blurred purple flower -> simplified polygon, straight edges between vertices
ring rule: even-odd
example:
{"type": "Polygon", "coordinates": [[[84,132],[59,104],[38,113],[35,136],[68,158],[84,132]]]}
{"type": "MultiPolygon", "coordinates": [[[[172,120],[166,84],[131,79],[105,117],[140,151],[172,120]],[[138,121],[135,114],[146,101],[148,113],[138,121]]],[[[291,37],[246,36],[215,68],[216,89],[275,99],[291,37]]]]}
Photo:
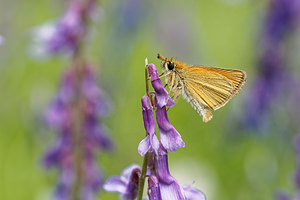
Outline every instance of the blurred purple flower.
{"type": "Polygon", "coordinates": [[[81,198],[90,200],[95,199],[95,195],[102,183],[102,175],[98,170],[98,166],[94,158],[96,151],[100,148],[107,150],[112,150],[112,143],[106,132],[107,132],[105,128],[100,122],[100,118],[106,114],[109,109],[109,105],[97,84],[91,67],[86,63],[81,72],[82,78],[79,84],[82,95],[81,99],[83,108],[82,116],[83,124],[81,135],[81,147],[76,146],[74,149],[74,135],[72,127],[72,108],[76,92],[76,72],[75,68],[69,68],[63,77],[61,86],[55,100],[51,103],[50,107],[46,110],[45,119],[48,125],[49,126],[59,133],[59,138],[50,150],[46,154],[43,161],[45,166],[49,167],[53,166],[59,168],[61,175],[60,180],[57,187],[55,199],[62,199],[67,200],[71,198],[70,194],[73,186],[76,175],[74,154],[75,148],[79,148],[84,152],[81,152],[83,157],[81,163],[83,178],[82,185],[80,189],[81,198]]]}
{"type": "Polygon", "coordinates": [[[300,2],[297,0],[272,0],[269,7],[263,27],[260,48],[259,62],[260,68],[259,74],[252,87],[252,92],[249,93],[247,104],[247,113],[245,121],[247,127],[252,128],[259,128],[268,121],[269,116],[269,112],[272,106],[272,102],[277,99],[287,85],[293,78],[288,72],[284,62],[284,48],[283,43],[286,36],[294,29],[298,20],[299,23],[300,15],[300,2]]]}
{"type": "MultiPolygon", "coordinates": [[[[99,173],[98,168],[96,164],[93,160],[90,160],[90,164],[88,161],[87,165],[92,165],[90,166],[84,166],[85,172],[84,170],[85,176],[83,182],[84,182],[83,187],[80,188],[80,199],[89,200],[94,200],[95,198],[95,192],[96,194],[99,188],[102,183],[102,178],[99,173]]],[[[71,193],[75,177],[74,169],[72,165],[68,165],[61,168],[61,173],[58,184],[57,185],[55,193],[55,200],[65,200],[72,199],[72,195],[71,193]]]]}
{"type": "Polygon", "coordinates": [[[47,167],[59,166],[61,168],[68,167],[66,166],[72,165],[72,154],[71,150],[72,146],[71,147],[72,141],[71,143],[71,138],[66,135],[64,135],[62,134],[58,139],[54,145],[47,153],[44,157],[43,164],[47,167]]]}
{"type": "Polygon", "coordinates": [[[39,54],[49,54],[64,53],[72,53],[76,52],[79,46],[82,39],[86,32],[86,28],[85,23],[87,19],[91,18],[94,6],[95,2],[94,0],[88,0],[84,1],[76,0],[72,0],[65,14],[57,22],[47,23],[39,27],[34,29],[34,40],[38,43],[35,51],[39,54]]]}
{"type": "Polygon", "coordinates": [[[277,193],[275,198],[277,199],[275,200],[291,200],[290,197],[284,192],[280,191],[278,192],[277,193]]]}
{"type": "Polygon", "coordinates": [[[142,107],[144,126],[146,131],[148,135],[147,134],[146,138],[141,141],[138,148],[138,151],[141,156],[143,156],[148,152],[154,152],[158,155],[159,143],[157,136],[155,134],[155,123],[152,108],[152,106],[149,98],[145,95],[142,99],[142,107]]]}
{"type": "Polygon", "coordinates": [[[161,193],[160,189],[159,184],[158,178],[154,175],[151,175],[148,179],[148,194],[149,200],[162,200],[161,193]]]}
{"type": "Polygon", "coordinates": [[[116,192],[120,193],[120,199],[125,200],[133,200],[137,197],[138,191],[139,179],[141,172],[140,167],[137,165],[133,164],[125,169],[122,173],[120,177],[118,176],[113,176],[108,179],[103,186],[104,190],[108,191],[109,192],[116,192]]]}
{"type": "Polygon", "coordinates": [[[264,38],[267,39],[278,41],[283,40],[283,37],[285,37],[286,33],[290,31],[296,24],[300,16],[299,11],[300,6],[300,2],[297,0],[271,0],[269,10],[266,17],[264,33],[264,38]]]}

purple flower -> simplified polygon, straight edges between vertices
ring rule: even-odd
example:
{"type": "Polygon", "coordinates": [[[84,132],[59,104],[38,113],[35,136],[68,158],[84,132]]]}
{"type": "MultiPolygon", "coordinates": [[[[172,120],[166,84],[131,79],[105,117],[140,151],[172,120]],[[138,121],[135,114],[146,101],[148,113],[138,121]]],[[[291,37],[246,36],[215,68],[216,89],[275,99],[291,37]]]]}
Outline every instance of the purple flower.
{"type": "Polygon", "coordinates": [[[81,0],[72,0],[66,12],[58,22],[47,23],[39,27],[34,29],[34,39],[37,43],[37,47],[33,49],[37,53],[42,55],[50,53],[50,54],[61,53],[73,53],[77,51],[79,47],[80,42],[84,37],[86,33],[86,28],[85,21],[91,17],[95,1],[93,0],[79,1],[81,0]]]}
{"type": "Polygon", "coordinates": [[[166,106],[171,107],[175,105],[175,103],[171,98],[166,90],[159,77],[158,72],[154,64],[149,64],[148,69],[148,70],[152,85],[155,91],[156,101],[157,99],[157,105],[162,108],[164,106],[166,106]]]}
{"type": "Polygon", "coordinates": [[[79,44],[79,40],[81,39],[85,32],[85,28],[83,22],[83,20],[81,14],[81,5],[76,2],[71,5],[66,13],[56,26],[56,30],[55,31],[51,37],[47,42],[47,46],[49,51],[53,53],[64,51],[71,52],[73,52],[77,50],[79,44]]]}
{"type": "Polygon", "coordinates": [[[191,185],[185,185],[183,186],[182,187],[184,191],[185,199],[186,200],[206,200],[206,198],[204,194],[200,191],[196,189],[191,185]]]}
{"type": "Polygon", "coordinates": [[[94,200],[99,189],[103,183],[103,176],[101,172],[99,171],[99,167],[96,162],[92,156],[86,156],[87,158],[84,167],[83,166],[84,172],[84,183],[82,188],[81,189],[81,193],[82,199],[94,200]]]}
{"type": "Polygon", "coordinates": [[[70,167],[66,167],[62,169],[59,181],[57,185],[55,193],[54,200],[66,200],[71,199],[71,190],[72,184],[74,180],[74,175],[73,171],[70,167]]]}
{"type": "Polygon", "coordinates": [[[205,200],[206,198],[204,194],[190,185],[186,185],[182,187],[180,186],[174,177],[172,177],[169,171],[168,162],[168,153],[161,145],[160,147],[158,156],[154,155],[155,156],[154,161],[154,166],[152,166],[152,170],[155,170],[155,175],[157,176],[152,175],[150,176],[154,176],[152,185],[152,189],[156,191],[158,194],[158,190],[154,187],[159,187],[161,192],[161,195],[162,199],[183,200],[205,200]],[[158,182],[154,182],[157,180],[158,178],[158,182]]]}
{"type": "Polygon", "coordinates": [[[155,175],[151,175],[148,179],[148,192],[149,200],[162,200],[161,193],[159,185],[159,183],[158,179],[155,175]]]}
{"type": "Polygon", "coordinates": [[[120,193],[120,199],[125,200],[134,200],[137,196],[139,182],[139,178],[141,173],[140,167],[137,165],[133,164],[125,169],[122,173],[120,177],[118,176],[113,176],[109,178],[103,186],[104,190],[105,190],[109,192],[116,192],[120,193]]]}
{"type": "Polygon", "coordinates": [[[71,142],[71,138],[66,135],[61,135],[60,137],[54,146],[48,151],[44,157],[43,162],[43,163],[46,167],[50,167],[55,166],[61,168],[68,167],[66,166],[72,165],[72,155],[71,148],[72,150],[71,142]]]}
{"type": "Polygon", "coordinates": [[[111,106],[108,100],[106,100],[106,96],[98,85],[94,75],[95,74],[94,69],[88,66],[83,70],[85,70],[85,74],[84,79],[82,85],[82,90],[84,94],[85,97],[89,100],[89,104],[85,105],[87,106],[86,110],[91,112],[96,111],[99,116],[102,117],[106,116],[109,112],[111,108],[111,106]]]}
{"type": "Polygon", "coordinates": [[[183,190],[176,180],[176,179],[172,177],[169,171],[168,164],[168,154],[166,150],[162,147],[159,150],[159,155],[158,155],[156,160],[155,161],[155,171],[158,178],[162,196],[163,199],[178,200],[183,200],[184,198],[183,190]]]}
{"type": "MultiPolygon", "coordinates": [[[[138,194],[131,191],[138,191],[138,181],[144,181],[148,176],[148,194],[149,200],[160,200],[164,199],[169,200],[205,200],[204,194],[190,186],[181,187],[173,176],[170,174],[168,166],[168,151],[175,152],[180,147],[184,147],[185,145],[180,135],[170,122],[167,115],[166,106],[173,106],[174,102],[170,97],[160,81],[156,68],[153,64],[148,65],[148,70],[151,80],[152,85],[155,91],[155,101],[146,95],[142,97],[142,110],[144,126],[147,134],[146,138],[141,141],[139,145],[138,150],[141,156],[148,155],[144,159],[145,162],[143,167],[143,174],[140,174],[141,172],[139,168],[135,165],[128,168],[122,173],[121,177],[114,176],[109,179],[104,186],[104,190],[112,192],[119,192],[121,195],[121,199],[135,199],[138,194]],[[155,132],[156,127],[153,110],[156,110],[156,119],[159,130],[160,140],[159,142],[155,132]],[[148,169],[144,169],[145,165],[148,169]],[[130,182],[132,186],[130,187],[130,182]]],[[[138,197],[142,197],[141,193],[138,197]]]]}
{"type": "Polygon", "coordinates": [[[169,151],[174,152],[180,147],[182,148],[186,145],[185,144],[181,138],[181,136],[178,132],[169,121],[167,114],[166,108],[165,106],[161,107],[163,108],[157,107],[156,116],[156,118],[159,129],[160,140],[164,148],[169,151]]]}
{"type": "Polygon", "coordinates": [[[298,0],[271,0],[269,10],[266,17],[265,29],[264,32],[266,38],[266,40],[268,36],[270,40],[276,40],[274,41],[282,40],[286,32],[290,31],[292,27],[296,25],[296,21],[300,16],[299,12],[300,4],[298,0]]]}
{"type": "Polygon", "coordinates": [[[103,181],[102,174],[98,169],[99,167],[95,160],[96,151],[100,148],[107,150],[112,150],[112,141],[108,136],[106,128],[101,123],[101,118],[107,111],[108,103],[104,98],[100,89],[98,86],[90,65],[85,64],[82,68],[81,74],[82,78],[78,82],[75,68],[69,68],[63,77],[60,89],[54,100],[46,111],[45,116],[46,121],[49,126],[58,132],[58,139],[50,150],[46,154],[43,161],[46,167],[56,167],[60,172],[60,176],[56,191],[55,199],[72,199],[70,195],[75,183],[78,178],[78,169],[81,169],[81,183],[78,194],[81,199],[93,200],[103,181]],[[72,125],[74,118],[74,104],[75,98],[80,98],[82,126],[80,133],[80,144],[76,143],[74,129],[72,125]],[[77,151],[80,151],[80,167],[77,166],[78,158],[75,157],[77,151]],[[91,91],[85,91],[88,90],[90,85],[91,91]],[[75,92],[80,93],[80,96],[75,92]]]}
{"type": "MultiPolygon", "coordinates": [[[[281,191],[277,192],[276,196],[276,200],[290,200],[291,199],[285,192],[281,191]]],[[[295,200],[297,200],[296,198],[295,200]]]]}
{"type": "MultiPolygon", "coordinates": [[[[90,165],[92,166],[84,166],[85,171],[84,172],[85,176],[83,180],[83,187],[80,188],[80,199],[88,200],[92,200],[95,199],[95,194],[98,190],[100,186],[102,183],[102,178],[99,174],[98,170],[98,166],[92,161],[94,160],[90,160],[91,162],[86,164],[90,165]]],[[[54,199],[57,200],[65,200],[72,199],[72,189],[74,181],[76,175],[74,171],[74,168],[70,165],[67,166],[61,169],[61,173],[60,178],[58,184],[56,188],[54,199]]]]}
{"type": "Polygon", "coordinates": [[[156,135],[155,134],[155,123],[152,108],[152,106],[149,98],[145,95],[142,99],[142,109],[144,125],[146,131],[148,135],[147,134],[146,138],[141,141],[138,148],[138,152],[139,152],[141,156],[143,156],[148,152],[153,152],[153,151],[157,154],[158,154],[159,144],[159,142],[156,135]]]}
{"type": "Polygon", "coordinates": [[[245,125],[250,128],[258,129],[268,124],[270,111],[275,104],[271,103],[280,98],[285,88],[290,87],[293,77],[288,73],[285,61],[284,40],[295,27],[297,20],[299,23],[300,15],[300,2],[297,0],[272,0],[269,7],[263,27],[260,45],[259,65],[260,65],[259,74],[252,87],[252,91],[249,95],[246,108],[247,108],[245,121],[245,125]]]}

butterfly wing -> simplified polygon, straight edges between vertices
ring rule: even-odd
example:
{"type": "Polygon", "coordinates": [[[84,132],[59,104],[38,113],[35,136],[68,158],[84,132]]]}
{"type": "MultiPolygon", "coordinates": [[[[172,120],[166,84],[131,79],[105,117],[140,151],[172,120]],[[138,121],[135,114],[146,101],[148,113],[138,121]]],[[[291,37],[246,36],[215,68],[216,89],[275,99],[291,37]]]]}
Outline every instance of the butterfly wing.
{"type": "Polygon", "coordinates": [[[241,89],[244,85],[246,81],[246,72],[242,70],[230,69],[225,69],[213,67],[208,67],[202,66],[202,67],[207,69],[210,71],[215,72],[225,77],[232,83],[234,87],[232,97],[236,95],[241,89]]]}
{"type": "Polygon", "coordinates": [[[216,110],[221,107],[225,105],[234,95],[238,93],[245,81],[245,74],[243,71],[235,70],[229,70],[217,68],[213,68],[202,66],[189,66],[181,70],[179,76],[183,77],[182,84],[183,82],[183,89],[182,94],[203,117],[203,121],[207,122],[212,118],[212,114],[209,108],[216,110]]]}

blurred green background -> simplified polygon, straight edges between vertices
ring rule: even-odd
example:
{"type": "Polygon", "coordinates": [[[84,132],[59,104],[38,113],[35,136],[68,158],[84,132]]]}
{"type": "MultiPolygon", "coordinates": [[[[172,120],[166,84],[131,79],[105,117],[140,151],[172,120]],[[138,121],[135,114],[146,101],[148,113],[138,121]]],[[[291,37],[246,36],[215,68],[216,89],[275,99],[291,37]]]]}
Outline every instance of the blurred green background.
{"type": "MultiPolygon", "coordinates": [[[[164,1],[128,0],[106,1],[101,1],[99,20],[92,27],[87,47],[86,55],[96,66],[99,83],[110,99],[113,106],[112,114],[103,121],[109,129],[117,147],[112,154],[99,152],[98,157],[99,164],[106,176],[119,175],[123,169],[133,163],[142,164],[142,159],[137,151],[138,144],[144,138],[144,129],[142,120],[140,99],[145,94],[144,77],[144,61],[146,57],[158,67],[160,62],[156,58],[157,52],[167,57],[174,56],[185,63],[243,69],[247,72],[248,80],[243,90],[223,108],[214,113],[214,119],[208,123],[203,123],[201,118],[185,100],[180,99],[174,108],[169,110],[169,120],[181,134],[187,146],[169,155],[169,165],[171,173],[181,184],[193,184],[207,195],[208,200],[247,200],[260,199],[265,200],[274,199],[277,189],[285,189],[291,192],[295,191],[293,175],[296,169],[296,160],[292,142],[295,130],[289,130],[283,133],[275,130],[259,134],[241,129],[232,129],[235,125],[235,117],[245,114],[244,102],[248,91],[257,74],[257,56],[258,40],[268,1],[252,0],[202,0],[180,1],[168,0],[164,1]]],[[[31,33],[32,28],[61,16],[67,5],[67,1],[51,0],[32,0],[28,1],[14,0],[0,0],[0,34],[5,37],[5,42],[0,48],[0,186],[0,200],[33,200],[51,199],[52,192],[57,179],[57,170],[46,171],[41,164],[41,157],[56,138],[56,133],[45,128],[42,118],[43,111],[53,98],[58,87],[61,75],[68,65],[68,57],[37,58],[30,53],[31,33]]],[[[101,191],[98,199],[117,199],[119,194],[111,194],[101,191]]]]}

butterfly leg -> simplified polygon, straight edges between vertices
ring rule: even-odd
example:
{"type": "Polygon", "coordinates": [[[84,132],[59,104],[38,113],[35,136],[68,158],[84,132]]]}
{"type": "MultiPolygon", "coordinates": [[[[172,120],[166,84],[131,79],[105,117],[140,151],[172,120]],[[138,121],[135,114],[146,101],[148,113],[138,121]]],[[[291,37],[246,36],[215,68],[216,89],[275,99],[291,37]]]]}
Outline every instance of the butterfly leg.
{"type": "Polygon", "coordinates": [[[165,73],[160,74],[158,78],[155,79],[152,81],[157,80],[166,76],[170,74],[172,72],[166,72],[168,73],[163,74],[165,73]]]}
{"type": "Polygon", "coordinates": [[[180,94],[182,88],[177,88],[177,89],[173,94],[171,98],[172,98],[175,103],[178,98],[179,98],[180,94]]]}
{"type": "MultiPolygon", "coordinates": [[[[182,88],[177,88],[177,90],[173,93],[171,97],[174,102],[176,102],[180,95],[181,89],[182,88]]],[[[170,108],[169,106],[167,109],[167,112],[170,108]]]]}

